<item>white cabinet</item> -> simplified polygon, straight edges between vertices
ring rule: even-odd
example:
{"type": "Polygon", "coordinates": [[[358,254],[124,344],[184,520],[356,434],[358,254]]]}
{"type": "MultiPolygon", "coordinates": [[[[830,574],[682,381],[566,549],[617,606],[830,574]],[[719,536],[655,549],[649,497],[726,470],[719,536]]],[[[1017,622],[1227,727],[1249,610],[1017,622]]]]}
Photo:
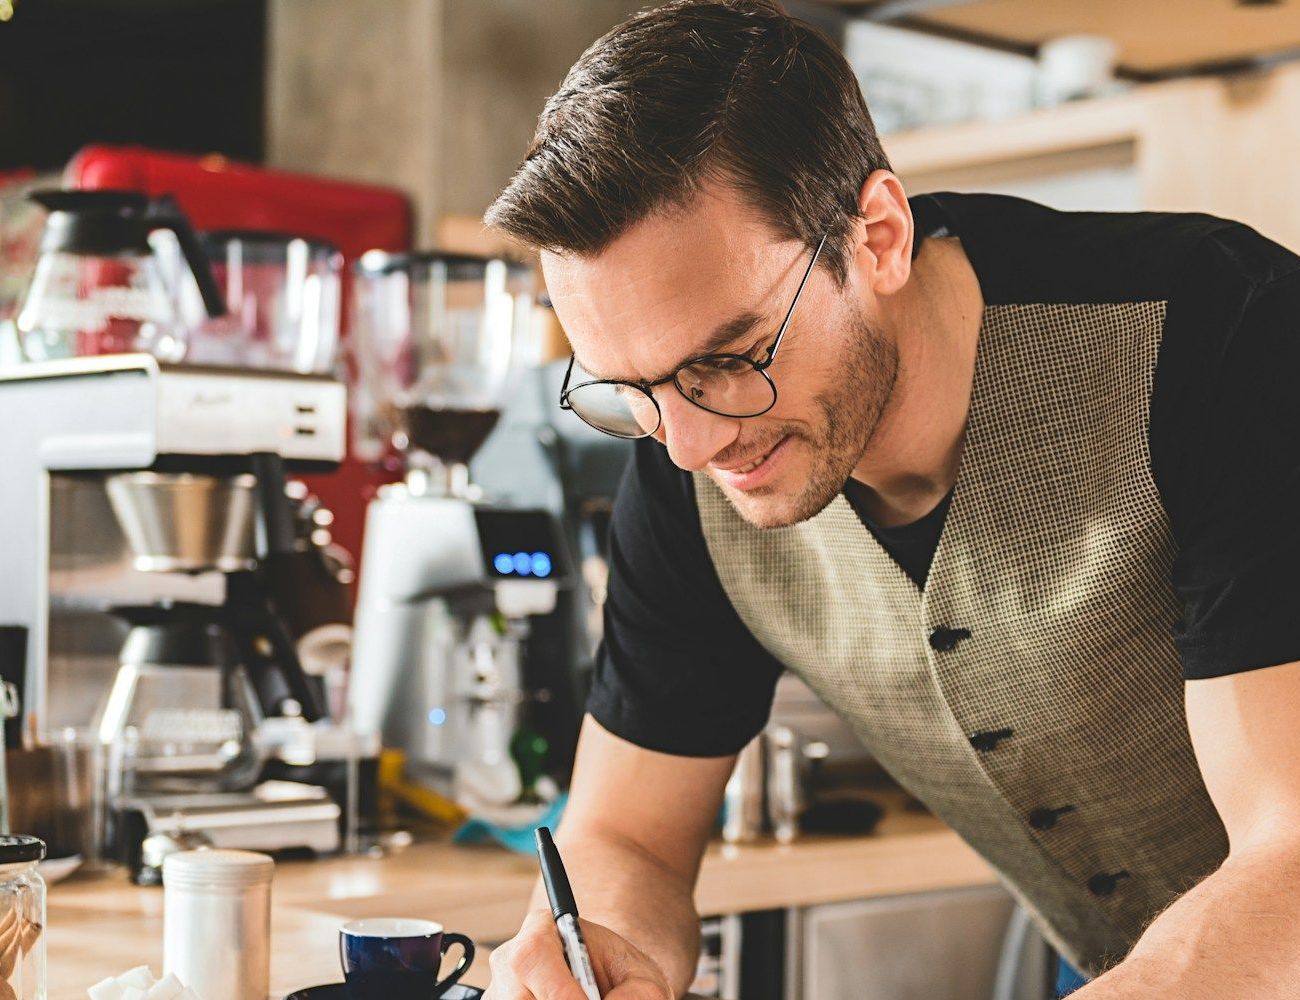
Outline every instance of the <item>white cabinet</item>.
{"type": "MultiPolygon", "coordinates": [[[[992,1000],[1001,955],[1015,908],[1009,893],[998,887],[982,887],[828,904],[791,911],[787,934],[787,1000],[992,1000]]],[[[1004,1000],[1044,1000],[1052,970],[1046,944],[1031,930],[1014,977],[1014,986],[1004,1000]]]]}

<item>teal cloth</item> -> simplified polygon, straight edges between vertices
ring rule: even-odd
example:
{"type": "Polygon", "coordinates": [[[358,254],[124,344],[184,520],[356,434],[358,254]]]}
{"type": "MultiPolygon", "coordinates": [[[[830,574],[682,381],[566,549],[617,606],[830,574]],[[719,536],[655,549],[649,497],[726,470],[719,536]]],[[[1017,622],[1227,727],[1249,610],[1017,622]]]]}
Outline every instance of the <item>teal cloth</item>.
{"type": "Polygon", "coordinates": [[[453,834],[453,842],[459,844],[474,844],[495,842],[517,853],[532,855],[536,852],[534,833],[539,826],[547,826],[553,830],[557,827],[567,801],[567,793],[560,796],[532,823],[524,826],[507,828],[480,818],[471,818],[453,834]]]}
{"type": "Polygon", "coordinates": [[[1061,1000],[1069,994],[1087,985],[1088,981],[1082,974],[1075,969],[1063,958],[1058,958],[1058,971],[1056,987],[1057,1000],[1061,1000]]]}

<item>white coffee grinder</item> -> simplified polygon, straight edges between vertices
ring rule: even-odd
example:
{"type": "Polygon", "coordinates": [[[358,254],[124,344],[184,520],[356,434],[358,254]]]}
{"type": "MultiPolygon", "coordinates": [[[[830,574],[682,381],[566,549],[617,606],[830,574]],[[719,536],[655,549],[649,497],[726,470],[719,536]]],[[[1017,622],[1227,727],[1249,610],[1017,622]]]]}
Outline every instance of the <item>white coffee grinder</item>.
{"type": "Polygon", "coordinates": [[[379,428],[405,456],[406,481],[384,488],[368,509],[355,624],[355,647],[349,691],[350,720],[358,732],[381,734],[384,745],[405,750],[409,778],[462,800],[502,804],[518,797],[521,783],[509,750],[522,704],[539,693],[529,688],[520,654],[529,616],[552,612],[567,566],[559,530],[547,512],[498,508],[480,497],[469,479],[468,463],[496,425],[522,365],[532,360],[533,277],[530,268],[504,260],[438,253],[396,255],[372,251],[357,265],[355,340],[362,386],[379,428]]]}

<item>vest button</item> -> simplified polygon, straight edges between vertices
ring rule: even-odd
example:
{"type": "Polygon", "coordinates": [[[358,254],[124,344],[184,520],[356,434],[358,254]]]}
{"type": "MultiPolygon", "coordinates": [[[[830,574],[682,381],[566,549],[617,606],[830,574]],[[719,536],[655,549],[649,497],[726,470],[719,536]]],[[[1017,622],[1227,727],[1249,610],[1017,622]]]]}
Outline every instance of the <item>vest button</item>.
{"type": "Polygon", "coordinates": [[[969,736],[970,743],[978,752],[989,752],[995,750],[999,742],[1009,738],[1015,733],[1011,727],[997,730],[977,732],[969,736]]]}
{"type": "Polygon", "coordinates": [[[1040,831],[1046,831],[1055,826],[1060,816],[1075,810],[1075,805],[1067,805],[1057,808],[1039,807],[1032,810],[1028,816],[1028,821],[1033,828],[1040,831]]]}
{"type": "Polygon", "coordinates": [[[1129,872],[1123,870],[1115,873],[1099,873],[1089,878],[1087,885],[1090,892],[1096,896],[1103,897],[1111,894],[1120,882],[1131,877],[1129,872]]]}
{"type": "Polygon", "coordinates": [[[963,640],[971,638],[972,634],[970,630],[965,628],[951,628],[944,626],[937,626],[929,632],[928,641],[932,649],[941,652],[950,652],[963,640]]]}

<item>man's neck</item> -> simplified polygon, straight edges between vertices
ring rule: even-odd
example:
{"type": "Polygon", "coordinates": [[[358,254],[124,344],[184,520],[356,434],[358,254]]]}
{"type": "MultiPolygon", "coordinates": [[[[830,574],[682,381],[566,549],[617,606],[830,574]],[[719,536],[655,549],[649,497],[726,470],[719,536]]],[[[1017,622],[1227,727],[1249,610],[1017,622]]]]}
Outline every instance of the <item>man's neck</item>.
{"type": "Polygon", "coordinates": [[[983,302],[978,280],[958,240],[951,238],[929,239],[923,246],[906,287],[887,306],[886,323],[892,329],[898,351],[898,373],[894,393],[868,448],[851,476],[871,489],[868,513],[883,526],[908,524],[922,517],[937,505],[955,484],[970,401],[983,302]]]}

